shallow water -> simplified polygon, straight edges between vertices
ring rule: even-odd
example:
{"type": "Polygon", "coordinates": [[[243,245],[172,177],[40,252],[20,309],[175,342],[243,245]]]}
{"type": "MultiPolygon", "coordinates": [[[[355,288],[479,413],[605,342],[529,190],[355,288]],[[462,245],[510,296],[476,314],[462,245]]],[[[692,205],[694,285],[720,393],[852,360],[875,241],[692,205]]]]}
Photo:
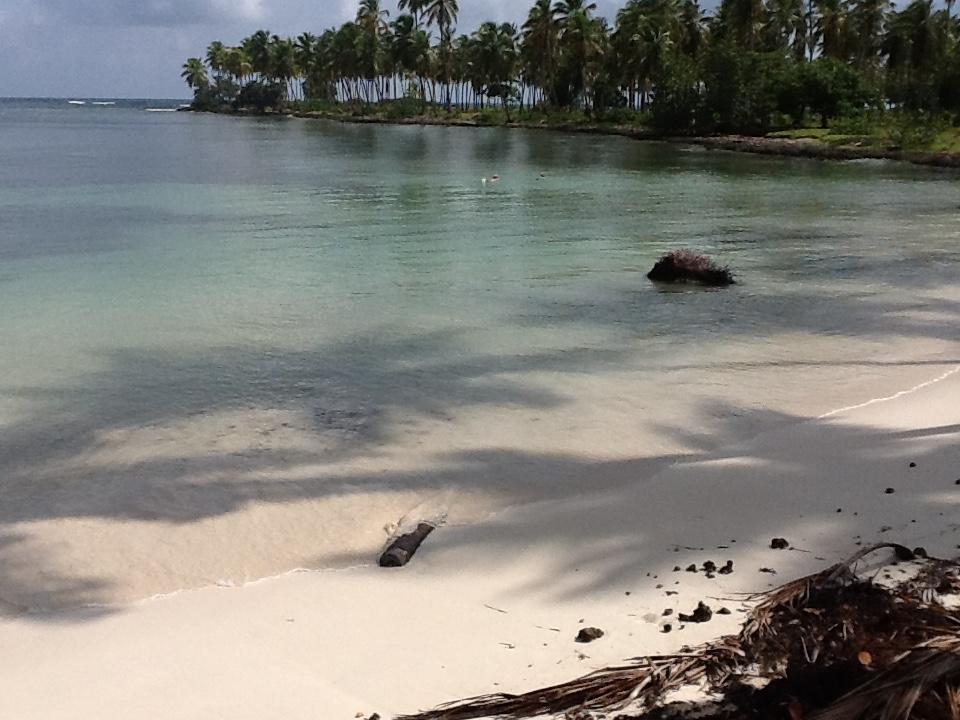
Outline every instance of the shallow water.
{"type": "Polygon", "coordinates": [[[224,580],[237,582],[297,567],[363,563],[384,539],[384,526],[407,515],[442,514],[466,523],[504,505],[643,479],[680,457],[711,451],[763,430],[902,389],[940,374],[957,361],[960,188],[954,173],[880,162],[839,164],[737,155],[674,145],[519,130],[356,126],[288,119],[262,120],[144,111],[176,103],[69,104],[65,101],[0,101],[0,600],[32,607],[124,600],[224,580]],[[657,289],[643,277],[660,252],[680,246],[702,248],[737,270],[741,284],[723,291],[657,289]]]}

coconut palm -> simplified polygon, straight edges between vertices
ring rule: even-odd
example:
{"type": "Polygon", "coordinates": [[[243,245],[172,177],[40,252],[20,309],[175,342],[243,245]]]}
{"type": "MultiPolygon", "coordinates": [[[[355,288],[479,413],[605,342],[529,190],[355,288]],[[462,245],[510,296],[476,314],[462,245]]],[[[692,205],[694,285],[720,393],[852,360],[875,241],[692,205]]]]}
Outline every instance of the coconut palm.
{"type": "Polygon", "coordinates": [[[293,91],[291,84],[297,73],[297,53],[294,41],[274,36],[270,45],[271,54],[269,75],[285,86],[288,98],[293,91]]]}
{"type": "Polygon", "coordinates": [[[854,59],[861,70],[870,72],[875,71],[882,48],[883,34],[887,16],[894,6],[889,0],[854,0],[849,11],[850,36],[852,41],[854,59]]]}
{"type": "Polygon", "coordinates": [[[453,27],[454,27],[457,21],[459,13],[459,7],[458,0],[427,0],[424,7],[426,14],[428,27],[437,26],[440,32],[441,40],[445,38],[449,42],[453,27]]]}
{"type": "Polygon", "coordinates": [[[848,15],[843,0],[816,0],[819,17],[819,33],[821,40],[821,52],[823,56],[838,59],[846,59],[848,43],[848,15]]]}
{"type": "Polygon", "coordinates": [[[523,26],[522,53],[525,76],[535,85],[545,92],[552,92],[558,60],[559,46],[559,25],[556,8],[550,0],[536,0],[523,26]]]}
{"type": "Polygon", "coordinates": [[[584,102],[589,88],[590,71],[596,67],[596,62],[602,53],[605,36],[605,26],[591,15],[596,8],[596,3],[586,3],[582,0],[561,0],[556,6],[561,29],[560,36],[560,44],[562,59],[562,67],[567,83],[565,99],[571,103],[584,102]]]}
{"type": "Polygon", "coordinates": [[[221,78],[225,68],[227,50],[224,44],[220,41],[214,41],[208,47],[206,57],[207,64],[214,73],[218,81],[221,78]]]}
{"type": "Polygon", "coordinates": [[[258,30],[241,42],[241,46],[252,67],[253,72],[260,76],[260,80],[267,79],[270,75],[272,58],[271,53],[272,36],[268,31],[258,30]]]}
{"type": "Polygon", "coordinates": [[[206,66],[201,58],[194,57],[188,59],[182,67],[182,71],[181,76],[186,82],[190,88],[196,91],[209,86],[209,80],[206,66]]]}
{"type": "Polygon", "coordinates": [[[419,28],[420,24],[420,19],[428,3],[428,0],[398,0],[398,10],[402,12],[407,12],[413,17],[415,25],[419,28]]]}
{"type": "Polygon", "coordinates": [[[428,27],[437,26],[440,34],[440,43],[437,50],[438,64],[438,81],[446,87],[445,106],[449,111],[450,103],[450,72],[453,50],[451,41],[453,29],[457,21],[459,13],[459,7],[458,0],[428,0],[425,9],[428,27]]]}
{"type": "Polygon", "coordinates": [[[733,41],[742,47],[752,50],[757,49],[766,19],[766,10],[762,0],[722,0],[718,15],[719,22],[723,29],[733,41]]]}

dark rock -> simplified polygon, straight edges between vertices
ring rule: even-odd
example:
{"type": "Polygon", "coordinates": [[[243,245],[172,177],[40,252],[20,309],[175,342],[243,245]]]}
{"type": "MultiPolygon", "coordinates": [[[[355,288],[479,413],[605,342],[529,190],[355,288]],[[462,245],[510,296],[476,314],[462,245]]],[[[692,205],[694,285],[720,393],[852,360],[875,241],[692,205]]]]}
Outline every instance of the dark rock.
{"type": "Polygon", "coordinates": [[[697,568],[695,564],[691,564],[686,568],[686,572],[696,573],[697,572],[697,568]]]}
{"type": "Polygon", "coordinates": [[[663,610],[662,616],[669,616],[673,615],[674,611],[674,610],[670,608],[663,610]]]}
{"type": "Polygon", "coordinates": [[[885,490],[885,494],[893,494],[895,493],[895,489],[893,488],[888,488],[885,490]]]}
{"type": "Polygon", "coordinates": [[[775,538],[771,540],[770,546],[772,549],[783,550],[789,548],[789,543],[786,539],[782,538],[775,538]]]}
{"type": "Polygon", "coordinates": [[[917,466],[918,465],[914,462],[910,462],[912,463],[909,463],[909,467],[912,468],[916,468],[917,466]]]}
{"type": "Polygon", "coordinates": [[[682,613],[677,616],[681,622],[698,623],[702,623],[710,621],[713,615],[712,609],[700,600],[697,607],[692,614],[686,614],[682,613]]]}
{"type": "Polygon", "coordinates": [[[730,610],[725,607],[721,607],[723,608],[718,609],[717,614],[720,615],[728,615],[732,614],[730,610]]]}
{"type": "MultiPolygon", "coordinates": [[[[673,572],[677,572],[681,571],[681,567],[679,566],[674,566],[673,571],[673,572]]],[[[960,483],[960,481],[957,482],[960,483]]]]}
{"type": "Polygon", "coordinates": [[[711,573],[716,572],[717,568],[715,563],[712,561],[706,561],[703,565],[704,572],[711,573]]]}
{"type": "Polygon", "coordinates": [[[764,567],[759,569],[760,574],[761,573],[772,574],[776,574],[776,571],[773,569],[764,567]]]}
{"type": "Polygon", "coordinates": [[[576,642],[581,643],[590,643],[604,636],[604,631],[594,627],[588,627],[580,630],[575,639],[576,642]]]}
{"type": "Polygon", "coordinates": [[[916,557],[925,559],[928,558],[928,554],[924,547],[918,547],[913,550],[914,557],[916,557]]]}
{"type": "Polygon", "coordinates": [[[671,624],[664,624],[662,628],[662,632],[665,633],[670,633],[673,629],[671,624]]]}
{"type": "Polygon", "coordinates": [[[735,283],[734,277],[728,268],[720,266],[706,256],[690,250],[677,250],[669,253],[660,258],[647,276],[651,281],[673,283],[692,282],[715,287],[731,285],[735,283]]]}
{"type": "Polygon", "coordinates": [[[734,565],[732,560],[728,560],[724,566],[718,570],[719,574],[724,575],[728,575],[733,573],[733,569],[734,565]]]}

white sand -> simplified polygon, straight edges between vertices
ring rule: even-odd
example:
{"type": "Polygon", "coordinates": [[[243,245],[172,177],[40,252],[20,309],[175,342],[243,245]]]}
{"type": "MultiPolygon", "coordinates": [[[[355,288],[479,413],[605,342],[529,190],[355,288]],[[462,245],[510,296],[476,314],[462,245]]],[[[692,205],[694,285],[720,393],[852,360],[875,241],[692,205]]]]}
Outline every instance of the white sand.
{"type": "Polygon", "coordinates": [[[737,610],[732,593],[763,590],[847,556],[861,543],[886,539],[927,548],[932,554],[953,555],[960,537],[956,508],[960,496],[960,372],[891,399],[763,434],[731,449],[679,463],[633,486],[601,489],[579,497],[564,497],[506,511],[476,526],[440,528],[405,570],[391,571],[368,567],[287,575],[239,588],[208,588],[119,608],[0,619],[0,719],[118,718],[347,719],[357,714],[409,712],[447,700],[489,691],[520,691],[567,679],[630,656],[674,650],[738,628],[738,613],[663,634],[661,613],[666,607],[690,612],[699,600],[737,610]],[[735,574],[710,580],[672,567],[734,560],[735,574]],[[576,645],[572,638],[583,625],[601,626],[608,634],[590,645],[576,645]],[[796,550],[776,551],[767,547],[772,536],[789,538],[796,550]],[[777,576],[757,572],[762,567],[776,568],[777,576]]]}

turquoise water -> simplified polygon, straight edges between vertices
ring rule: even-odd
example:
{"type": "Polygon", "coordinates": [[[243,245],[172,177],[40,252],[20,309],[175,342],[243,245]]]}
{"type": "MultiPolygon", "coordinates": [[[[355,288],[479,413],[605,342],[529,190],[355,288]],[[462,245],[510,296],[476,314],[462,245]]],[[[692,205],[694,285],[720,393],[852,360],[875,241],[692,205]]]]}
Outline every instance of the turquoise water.
{"type": "Polygon", "coordinates": [[[149,497],[122,509],[74,496],[43,500],[29,477],[95,485],[111,498],[148,476],[152,487],[197,480],[190,463],[258,470],[304,456],[323,464],[348,456],[388,472],[400,456],[425,461],[451,449],[524,448],[600,456],[668,453],[732,439],[767,426],[875,396],[881,387],[928,378],[956,358],[956,270],[960,252],[960,186],[954,173],[879,162],[836,164],[729,154],[678,145],[516,130],[342,125],[325,122],[146,112],[151,102],[72,106],[63,101],[0,101],[0,476],[8,472],[5,525],[55,517],[189,518],[189,511],[151,508],[149,497]],[[661,252],[686,245],[705,250],[736,270],[742,283],[725,291],[666,291],[643,277],[661,252]],[[230,453],[188,428],[198,416],[243,439],[230,453]],[[300,417],[298,439],[249,441],[288,425],[264,426],[263,412],[300,417]],[[149,453],[176,429],[178,441],[158,460],[149,453]],[[685,426],[667,439],[664,426],[685,426]]]}

